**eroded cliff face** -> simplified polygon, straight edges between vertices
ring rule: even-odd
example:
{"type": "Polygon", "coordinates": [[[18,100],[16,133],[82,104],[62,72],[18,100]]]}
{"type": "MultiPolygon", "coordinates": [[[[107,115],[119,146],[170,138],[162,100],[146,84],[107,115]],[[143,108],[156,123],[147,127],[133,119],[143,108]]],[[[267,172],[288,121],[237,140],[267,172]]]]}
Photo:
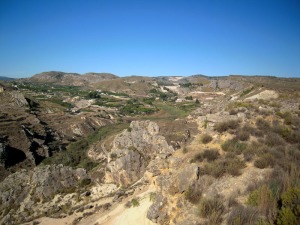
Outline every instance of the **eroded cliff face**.
{"type": "Polygon", "coordinates": [[[31,112],[31,107],[37,103],[30,102],[30,99],[25,98],[23,94],[17,91],[6,91],[0,94],[0,142],[3,147],[0,151],[0,164],[1,168],[0,181],[5,178],[5,169],[9,169],[17,170],[14,166],[18,165],[18,168],[28,168],[33,167],[41,162],[42,160],[50,155],[52,150],[49,144],[59,139],[57,135],[42,122],[34,112],[31,112]]]}
{"type": "Polygon", "coordinates": [[[23,222],[28,220],[28,211],[30,211],[31,216],[41,216],[48,212],[49,213],[56,205],[45,207],[43,204],[50,200],[58,193],[68,193],[69,191],[73,191],[85,180],[89,179],[89,178],[85,170],[81,168],[77,169],[74,169],[60,165],[47,165],[49,166],[37,167],[32,170],[23,170],[10,175],[3,181],[0,184],[0,212],[2,212],[0,216],[1,220],[0,221],[1,224],[11,224],[23,221],[23,222]]]}
{"type": "Polygon", "coordinates": [[[7,90],[0,94],[0,183],[9,173],[24,169],[33,168],[42,162],[46,158],[62,150],[71,142],[75,141],[92,133],[100,127],[112,123],[112,120],[102,118],[96,115],[77,114],[73,114],[62,111],[49,113],[45,112],[46,106],[30,97],[26,97],[23,93],[13,90],[7,90]]]}
{"type": "Polygon", "coordinates": [[[111,181],[123,186],[127,186],[137,181],[142,178],[150,161],[159,158],[165,158],[174,152],[173,147],[169,146],[167,142],[163,136],[159,135],[159,128],[156,123],[149,121],[133,121],[128,129],[124,131],[115,137],[108,161],[109,161],[107,166],[108,170],[106,174],[106,181],[109,182],[111,181]]]}

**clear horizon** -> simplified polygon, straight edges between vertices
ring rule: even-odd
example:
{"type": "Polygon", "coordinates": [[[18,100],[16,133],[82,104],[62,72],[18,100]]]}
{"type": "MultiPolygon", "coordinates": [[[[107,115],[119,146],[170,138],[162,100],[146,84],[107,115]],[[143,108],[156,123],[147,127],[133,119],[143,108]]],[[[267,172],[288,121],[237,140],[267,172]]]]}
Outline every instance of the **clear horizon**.
{"type": "Polygon", "coordinates": [[[196,74],[211,76],[245,75],[255,75],[285,77],[300,77],[300,2],[296,0],[266,0],[240,1],[236,0],[220,1],[215,0],[209,1],[194,0],[186,1],[173,0],[153,1],[116,0],[64,1],[17,0],[13,1],[0,1],[0,75],[14,78],[29,77],[40,72],[54,71],[71,72],[83,74],[89,72],[103,72],[112,73],[121,77],[133,75],[148,76],[186,76],[196,74]]]}

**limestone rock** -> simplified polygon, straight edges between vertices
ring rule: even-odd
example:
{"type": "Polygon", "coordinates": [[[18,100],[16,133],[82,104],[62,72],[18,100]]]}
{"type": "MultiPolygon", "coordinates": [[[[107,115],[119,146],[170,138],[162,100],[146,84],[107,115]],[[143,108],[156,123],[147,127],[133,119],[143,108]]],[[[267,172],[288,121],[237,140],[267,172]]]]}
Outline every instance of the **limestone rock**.
{"type": "MultiPolygon", "coordinates": [[[[65,191],[69,191],[76,188],[80,183],[83,179],[88,179],[88,176],[85,170],[80,168],[78,169],[74,169],[60,165],[48,165],[50,166],[37,167],[30,171],[24,170],[15,173],[10,175],[0,183],[0,211],[4,213],[5,209],[13,209],[17,210],[21,207],[30,208],[30,206],[36,202],[39,202],[45,200],[50,199],[57,193],[64,193],[65,191]]],[[[5,215],[0,213],[0,223],[5,215]]]]}
{"type": "Polygon", "coordinates": [[[171,154],[174,150],[167,142],[163,136],[159,135],[159,128],[157,124],[153,122],[149,121],[133,121],[130,125],[129,129],[123,131],[123,132],[116,136],[113,142],[113,147],[111,151],[111,156],[109,160],[108,167],[110,171],[106,175],[114,182],[118,184],[126,186],[136,181],[142,177],[150,161],[158,157],[166,157],[171,154]]]}
{"type": "Polygon", "coordinates": [[[152,221],[156,223],[163,221],[166,216],[166,214],[161,212],[163,211],[162,210],[166,203],[167,203],[167,199],[161,193],[157,195],[156,196],[155,201],[150,207],[147,213],[147,218],[152,221]]]}

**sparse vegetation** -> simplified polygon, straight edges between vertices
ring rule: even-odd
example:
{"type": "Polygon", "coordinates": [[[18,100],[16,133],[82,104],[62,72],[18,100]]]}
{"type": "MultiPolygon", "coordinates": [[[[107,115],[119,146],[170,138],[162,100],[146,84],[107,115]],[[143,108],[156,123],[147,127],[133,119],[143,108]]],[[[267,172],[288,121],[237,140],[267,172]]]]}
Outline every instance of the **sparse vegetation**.
{"type": "Polygon", "coordinates": [[[258,118],[256,121],[256,125],[259,130],[266,131],[270,129],[270,124],[265,120],[261,118],[258,118]]]}
{"type": "Polygon", "coordinates": [[[190,203],[194,204],[197,204],[201,198],[202,193],[200,189],[199,191],[196,187],[188,186],[190,187],[186,190],[185,195],[186,201],[187,199],[190,203]]]}
{"type": "Polygon", "coordinates": [[[156,197],[157,194],[155,192],[151,192],[149,198],[150,196],[150,201],[153,202],[155,201],[156,197]]]}
{"type": "Polygon", "coordinates": [[[201,199],[198,204],[198,212],[200,217],[207,218],[210,224],[220,224],[222,221],[222,216],[225,210],[222,199],[219,197],[216,197],[212,198],[201,198],[201,199]]]}
{"type": "Polygon", "coordinates": [[[240,95],[240,97],[242,97],[248,94],[253,90],[254,90],[254,87],[249,88],[244,90],[243,91],[240,95]]]}
{"type": "Polygon", "coordinates": [[[190,161],[193,162],[201,162],[206,159],[209,162],[211,162],[219,158],[220,155],[217,149],[208,149],[204,150],[204,152],[196,154],[192,160],[190,161]]]}
{"type": "Polygon", "coordinates": [[[229,174],[235,176],[237,176],[241,174],[241,171],[239,171],[245,167],[245,163],[236,157],[232,156],[229,157],[225,158],[216,160],[206,164],[201,168],[200,169],[200,174],[205,174],[210,175],[217,178],[221,177],[225,174],[229,174]]]}
{"type": "Polygon", "coordinates": [[[247,148],[247,144],[245,143],[240,142],[238,139],[234,138],[229,140],[228,140],[224,142],[221,146],[224,151],[228,152],[232,152],[238,155],[239,155],[247,148]]]}
{"type": "Polygon", "coordinates": [[[229,120],[229,121],[217,123],[215,126],[215,130],[219,132],[220,133],[224,132],[230,129],[234,129],[233,130],[238,128],[239,126],[239,121],[237,120],[229,120]]]}
{"type": "Polygon", "coordinates": [[[212,141],[213,137],[212,139],[212,136],[206,133],[202,135],[201,138],[201,142],[204,144],[206,144],[212,141]]]}
{"type": "Polygon", "coordinates": [[[140,204],[140,199],[138,198],[135,198],[131,199],[131,201],[129,201],[124,205],[126,209],[127,208],[134,207],[138,207],[140,204]]]}

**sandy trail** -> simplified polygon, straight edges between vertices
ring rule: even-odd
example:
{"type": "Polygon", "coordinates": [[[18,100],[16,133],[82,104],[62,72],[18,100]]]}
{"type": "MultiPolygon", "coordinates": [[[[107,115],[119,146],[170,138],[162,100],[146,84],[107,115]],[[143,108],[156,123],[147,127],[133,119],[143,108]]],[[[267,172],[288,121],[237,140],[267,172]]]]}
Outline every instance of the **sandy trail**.
{"type": "Polygon", "coordinates": [[[148,219],[147,218],[147,212],[152,203],[150,200],[150,193],[154,191],[153,187],[148,189],[149,190],[142,190],[142,192],[137,194],[138,195],[131,196],[127,198],[120,204],[115,208],[107,214],[102,216],[95,221],[91,223],[86,223],[86,221],[82,220],[83,223],[79,223],[82,224],[93,225],[96,223],[106,225],[130,225],[134,224],[145,225],[152,225],[156,224],[154,223],[148,219]],[[126,208],[124,206],[127,202],[133,198],[137,198],[137,196],[140,200],[139,201],[140,205],[136,207],[126,208]]]}
{"type": "MultiPolygon", "coordinates": [[[[135,194],[128,197],[118,204],[113,205],[110,211],[102,212],[95,213],[89,216],[82,219],[77,225],[93,225],[97,224],[106,225],[131,225],[135,224],[144,225],[153,225],[157,224],[147,219],[147,212],[152,203],[150,200],[150,193],[155,191],[154,187],[149,187],[149,186],[140,190],[135,194]],[[126,209],[124,205],[133,198],[139,198],[139,206],[135,207],[127,208],[126,209]]],[[[69,225],[73,224],[74,219],[82,215],[82,213],[75,213],[74,215],[63,218],[58,219],[46,217],[40,218],[36,220],[42,225],[69,225]]],[[[30,222],[23,225],[31,225],[34,223],[30,222]]],[[[98,202],[104,203],[104,200],[98,202]]]]}

